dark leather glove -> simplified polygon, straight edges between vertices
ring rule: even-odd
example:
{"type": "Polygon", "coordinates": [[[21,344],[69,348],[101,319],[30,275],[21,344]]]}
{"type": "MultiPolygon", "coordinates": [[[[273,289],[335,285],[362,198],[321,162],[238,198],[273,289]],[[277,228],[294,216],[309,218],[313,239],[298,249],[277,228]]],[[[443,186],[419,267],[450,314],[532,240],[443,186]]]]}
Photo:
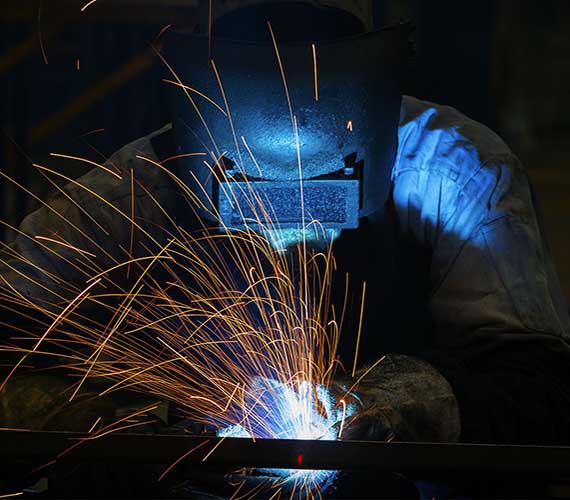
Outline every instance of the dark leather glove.
{"type": "Polygon", "coordinates": [[[449,383],[432,365],[418,358],[396,354],[390,354],[366,374],[367,369],[360,370],[353,381],[344,380],[335,389],[337,399],[345,398],[345,402],[355,404],[356,412],[346,419],[340,438],[344,440],[384,440],[394,438],[400,441],[435,442],[456,442],[460,435],[460,419],[458,405],[449,383]],[[342,394],[355,382],[364,375],[362,379],[353,390],[351,394],[342,394]]]}
{"type": "MultiPolygon", "coordinates": [[[[0,393],[0,427],[40,430],[87,432],[96,421],[101,418],[103,423],[107,424],[130,415],[154,403],[156,398],[123,391],[100,397],[101,387],[86,383],[78,395],[70,402],[69,398],[74,380],[60,373],[36,372],[28,372],[13,377],[0,393]]],[[[161,417],[165,420],[163,404],[147,415],[138,417],[142,424],[144,420],[149,420],[149,426],[136,426],[136,432],[156,432],[162,429],[161,417]]]]}

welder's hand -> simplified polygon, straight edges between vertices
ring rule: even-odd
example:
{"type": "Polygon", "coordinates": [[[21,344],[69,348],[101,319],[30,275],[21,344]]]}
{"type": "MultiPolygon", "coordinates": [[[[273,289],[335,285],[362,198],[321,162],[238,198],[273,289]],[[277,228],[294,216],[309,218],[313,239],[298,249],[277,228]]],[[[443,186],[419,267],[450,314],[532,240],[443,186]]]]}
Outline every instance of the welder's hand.
{"type": "MultiPolygon", "coordinates": [[[[29,372],[12,377],[0,394],[0,427],[7,427],[34,430],[42,430],[87,432],[97,420],[107,424],[128,416],[156,402],[156,398],[146,397],[135,393],[119,392],[105,396],[98,396],[101,387],[85,383],[83,390],[70,402],[71,387],[77,382],[61,373],[37,372],[29,372]]],[[[161,432],[164,427],[160,419],[162,405],[157,404],[155,408],[146,415],[139,415],[131,419],[139,421],[137,426],[132,428],[139,432],[161,432]]]]}
{"type": "MultiPolygon", "coordinates": [[[[366,375],[354,390],[354,395],[344,395],[356,401],[356,412],[344,421],[340,440],[385,440],[393,438],[402,441],[456,442],[460,437],[460,417],[456,399],[448,382],[432,365],[420,359],[402,355],[387,355],[384,360],[366,375]]],[[[355,380],[362,376],[366,369],[356,374],[355,380]]],[[[342,399],[343,394],[337,390],[335,396],[342,399]]],[[[348,382],[344,381],[338,387],[346,387],[348,382]]]]}
{"type": "Polygon", "coordinates": [[[344,423],[338,423],[336,427],[339,434],[337,438],[341,440],[360,441],[383,441],[390,440],[393,435],[390,422],[384,413],[375,411],[374,409],[369,409],[360,411],[349,417],[347,417],[344,423]]]}

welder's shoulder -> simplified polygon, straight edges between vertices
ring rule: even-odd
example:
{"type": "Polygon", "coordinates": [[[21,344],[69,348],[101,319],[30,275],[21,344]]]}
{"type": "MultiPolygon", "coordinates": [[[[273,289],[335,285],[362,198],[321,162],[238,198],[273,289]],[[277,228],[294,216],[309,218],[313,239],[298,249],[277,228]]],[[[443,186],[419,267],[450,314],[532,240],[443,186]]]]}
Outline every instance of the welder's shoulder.
{"type": "Polygon", "coordinates": [[[527,176],[520,162],[500,137],[486,126],[467,117],[452,107],[440,105],[405,96],[402,103],[398,136],[398,150],[392,177],[395,185],[395,195],[406,198],[416,198],[415,204],[424,205],[432,200],[443,210],[451,210],[458,205],[458,199],[471,200],[473,206],[478,204],[479,217],[483,217],[496,198],[495,194],[511,189],[515,179],[523,180],[527,176]]]}
{"type": "Polygon", "coordinates": [[[138,213],[141,217],[154,219],[155,205],[148,192],[162,205],[167,205],[172,196],[172,183],[165,171],[155,164],[158,160],[152,145],[153,138],[168,131],[168,126],[140,138],[122,147],[110,156],[102,167],[95,167],[75,181],[71,182],[64,187],[64,193],[57,194],[50,200],[50,204],[64,213],[73,212],[73,206],[68,203],[68,197],[88,211],[100,214],[103,219],[116,222],[117,217],[113,215],[113,211],[130,212],[134,195],[138,213]],[[104,214],[109,214],[106,218],[104,214]]]}
{"type": "Polygon", "coordinates": [[[398,136],[399,144],[392,175],[394,204],[397,209],[403,230],[412,232],[416,237],[435,245],[444,233],[463,242],[472,236],[481,225],[506,215],[528,218],[533,210],[527,176],[520,162],[498,135],[482,124],[470,119],[451,107],[439,105],[405,96],[402,104],[398,136]]]}
{"type": "MultiPolygon", "coordinates": [[[[157,165],[158,159],[152,145],[152,139],[168,130],[168,126],[123,146],[117,151],[100,167],[96,167],[78,179],[66,185],[63,193],[56,194],[50,201],[51,206],[69,218],[80,217],[75,207],[76,203],[89,213],[96,214],[98,219],[107,230],[121,233],[126,231],[125,217],[118,216],[118,213],[127,214],[131,212],[134,200],[138,219],[148,221],[161,221],[161,210],[157,207],[157,203],[167,210],[171,210],[173,184],[166,172],[157,165]],[[69,203],[68,198],[72,199],[74,203],[69,203]]],[[[33,221],[41,222],[45,216],[44,210],[27,217],[25,221],[29,226],[33,221]]]]}
{"type": "Polygon", "coordinates": [[[479,171],[497,164],[511,161],[515,155],[497,134],[483,124],[469,118],[450,106],[444,106],[406,96],[403,96],[398,137],[399,141],[397,164],[398,169],[416,168],[435,171],[458,182],[470,178],[479,171]]]}
{"type": "Polygon", "coordinates": [[[421,172],[425,175],[439,177],[461,189],[467,194],[494,188],[499,175],[508,171],[522,169],[519,161],[500,137],[486,126],[467,117],[454,108],[416,99],[405,95],[402,104],[399,129],[399,147],[393,176],[412,171],[421,172]]]}
{"type": "MultiPolygon", "coordinates": [[[[168,183],[167,176],[164,171],[152,162],[158,162],[157,155],[153,147],[153,140],[158,137],[169,132],[172,127],[168,124],[162,128],[127,144],[112,154],[105,163],[107,167],[120,175],[123,182],[107,183],[105,191],[111,201],[127,194],[130,196],[130,179],[132,175],[138,184],[154,191],[168,183]]],[[[100,183],[103,178],[100,171],[96,169],[88,173],[84,179],[89,181],[89,184],[100,183]]]]}

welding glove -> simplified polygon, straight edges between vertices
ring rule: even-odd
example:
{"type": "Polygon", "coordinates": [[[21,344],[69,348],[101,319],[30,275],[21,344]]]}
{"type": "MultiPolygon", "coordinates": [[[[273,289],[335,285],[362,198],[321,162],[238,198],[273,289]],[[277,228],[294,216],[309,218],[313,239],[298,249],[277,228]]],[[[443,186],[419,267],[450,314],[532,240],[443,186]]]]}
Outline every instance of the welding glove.
{"type": "MultiPolygon", "coordinates": [[[[97,396],[102,388],[87,383],[74,399],[70,401],[74,380],[60,374],[44,372],[31,372],[13,377],[0,392],[0,427],[6,427],[36,430],[51,430],[85,432],[99,419],[106,423],[112,422],[136,412],[137,410],[153,403],[156,399],[124,391],[105,396],[97,396]]],[[[153,415],[144,417],[154,424],[146,427],[140,425],[136,427],[138,432],[157,432],[158,428],[155,424],[160,422],[162,407],[153,410],[153,415]]]]}
{"type": "Polygon", "coordinates": [[[366,374],[367,368],[359,371],[353,380],[344,380],[335,389],[335,396],[355,405],[357,411],[344,422],[341,440],[385,440],[393,438],[400,441],[433,442],[457,442],[460,435],[460,419],[458,405],[450,384],[432,365],[418,358],[396,354],[390,354],[366,374]],[[345,393],[363,374],[362,379],[354,389],[352,394],[345,393]]]}

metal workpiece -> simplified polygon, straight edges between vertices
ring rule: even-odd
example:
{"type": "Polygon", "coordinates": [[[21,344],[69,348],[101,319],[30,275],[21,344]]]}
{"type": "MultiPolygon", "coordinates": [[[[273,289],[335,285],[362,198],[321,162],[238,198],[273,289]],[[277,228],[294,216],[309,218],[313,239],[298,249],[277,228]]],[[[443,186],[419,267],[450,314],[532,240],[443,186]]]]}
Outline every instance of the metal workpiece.
{"type": "Polygon", "coordinates": [[[80,433],[2,430],[0,434],[0,462],[7,463],[53,460],[65,450],[75,445],[73,450],[60,456],[62,462],[88,462],[170,464],[186,454],[185,463],[226,469],[241,467],[273,469],[295,469],[397,472],[413,476],[447,477],[451,473],[487,476],[531,474],[535,477],[558,479],[570,477],[570,447],[467,444],[414,443],[404,442],[330,441],[223,438],[204,436],[131,434],[115,433],[97,439],[80,433]],[[77,447],[79,440],[85,440],[77,447]]]}

